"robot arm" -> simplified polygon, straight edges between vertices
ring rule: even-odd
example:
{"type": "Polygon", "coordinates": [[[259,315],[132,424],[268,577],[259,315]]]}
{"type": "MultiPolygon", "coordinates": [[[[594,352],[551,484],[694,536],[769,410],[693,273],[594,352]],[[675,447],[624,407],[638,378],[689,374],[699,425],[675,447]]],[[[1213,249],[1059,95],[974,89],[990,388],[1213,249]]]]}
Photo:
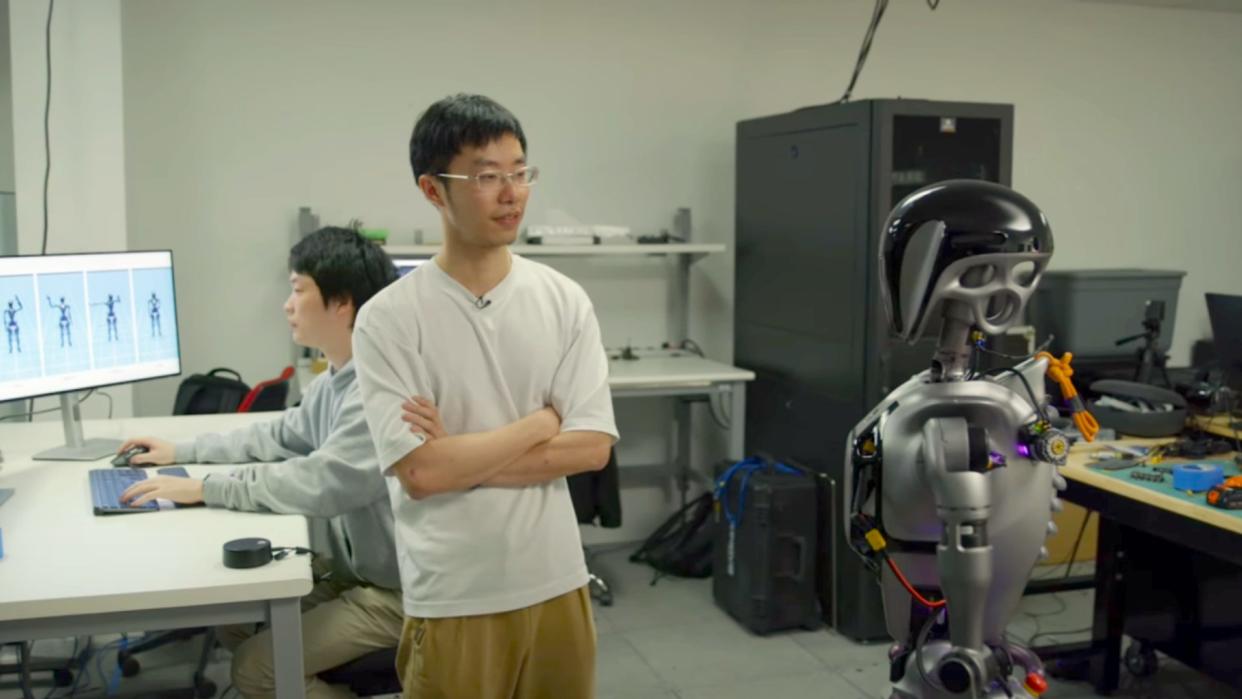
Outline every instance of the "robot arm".
{"type": "Polygon", "coordinates": [[[993,551],[988,539],[988,524],[993,504],[987,480],[991,471],[1004,465],[993,461],[989,453],[986,433],[981,428],[971,427],[963,417],[929,419],[922,429],[924,476],[931,485],[937,513],[943,528],[936,555],[941,589],[948,603],[949,626],[952,649],[939,666],[939,680],[950,691],[963,692],[972,687],[983,687],[986,678],[996,674],[987,667],[991,657],[984,645],[984,606],[976,601],[986,599],[993,579],[993,551]]]}
{"type": "Polygon", "coordinates": [[[952,601],[978,599],[986,595],[992,571],[988,538],[988,521],[993,506],[987,480],[989,472],[997,467],[989,455],[984,430],[970,427],[965,418],[930,418],[923,427],[923,457],[925,476],[931,484],[937,512],[943,528],[942,539],[937,548],[937,558],[942,590],[950,604],[950,625],[955,645],[978,649],[983,645],[982,619],[969,604],[952,605],[952,601]]]}

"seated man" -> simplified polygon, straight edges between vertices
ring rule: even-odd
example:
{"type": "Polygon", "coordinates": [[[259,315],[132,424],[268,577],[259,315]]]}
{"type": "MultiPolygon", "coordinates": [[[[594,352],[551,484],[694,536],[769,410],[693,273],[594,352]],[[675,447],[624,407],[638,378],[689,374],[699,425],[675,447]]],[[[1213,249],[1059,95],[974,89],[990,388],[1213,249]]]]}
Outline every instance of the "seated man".
{"type": "MultiPolygon", "coordinates": [[[[326,565],[317,565],[318,582],[303,602],[302,630],[307,697],[352,697],[348,690],[319,681],[315,675],[378,649],[397,647],[404,619],[400,577],[396,556],[391,505],[365,418],[352,360],[352,329],[358,308],[395,278],[395,268],[387,254],[352,230],[324,227],[293,246],[289,259],[291,294],[283,307],[297,344],[322,350],[332,368],[308,384],[299,407],[287,409],[279,418],[224,434],[203,434],[191,443],[175,445],[149,437],[130,439],[120,449],[142,446],[150,450],[132,459],[133,464],[273,462],[241,466],[228,473],[200,479],[156,476],[136,484],[123,494],[121,500],[140,504],[155,498],[249,511],[267,511],[327,518],[331,533],[326,565]]],[[[232,681],[245,697],[272,697],[275,691],[270,632],[258,632],[251,626],[220,629],[220,640],[233,651],[232,681]]]]}

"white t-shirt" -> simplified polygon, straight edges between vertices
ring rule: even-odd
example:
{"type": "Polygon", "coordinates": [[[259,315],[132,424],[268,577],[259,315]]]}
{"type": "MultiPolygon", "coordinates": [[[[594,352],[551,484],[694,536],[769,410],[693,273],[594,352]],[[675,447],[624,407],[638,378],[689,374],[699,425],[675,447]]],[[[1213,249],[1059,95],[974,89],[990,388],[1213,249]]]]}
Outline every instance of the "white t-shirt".
{"type": "MultiPolygon", "coordinates": [[[[425,441],[401,420],[401,403],[414,395],[435,402],[448,435],[481,432],[500,428],[550,404],[562,418],[562,431],[597,431],[617,437],[608,378],[608,365],[591,301],[579,284],[545,265],[514,256],[510,273],[480,301],[432,261],[417,268],[376,295],[358,313],[353,339],[354,359],[367,420],[384,473],[425,441]]],[[[396,538],[407,616],[442,617],[496,613],[532,606],[587,584],[588,578],[577,523],[565,478],[522,488],[483,487],[412,500],[393,476],[387,481],[396,522],[396,538]]]]}

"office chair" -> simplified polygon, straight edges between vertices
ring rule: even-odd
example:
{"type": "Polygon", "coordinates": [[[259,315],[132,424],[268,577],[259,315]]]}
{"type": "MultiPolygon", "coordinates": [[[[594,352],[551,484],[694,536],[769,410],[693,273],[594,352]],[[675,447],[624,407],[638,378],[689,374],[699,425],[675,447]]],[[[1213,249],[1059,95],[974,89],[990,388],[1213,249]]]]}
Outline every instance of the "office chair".
{"type": "Polygon", "coordinates": [[[141,666],[134,654],[160,647],[176,641],[188,640],[200,633],[204,634],[203,642],[190,686],[144,693],[144,696],[156,699],[207,699],[216,695],[217,685],[204,674],[216,641],[214,628],[190,628],[176,630],[150,633],[117,654],[117,663],[120,667],[123,677],[133,677],[140,672],[141,666]]]}
{"type": "Polygon", "coordinates": [[[391,648],[374,651],[335,668],[319,673],[318,677],[328,683],[348,686],[353,693],[361,697],[400,693],[402,689],[395,665],[397,648],[391,648]]]}
{"type": "Polygon", "coordinates": [[[592,553],[588,550],[586,546],[583,546],[584,554],[588,570],[588,588],[591,598],[599,601],[601,605],[607,607],[612,606],[614,599],[611,589],[607,581],[601,576],[597,574],[592,570],[591,565],[592,553]]]}
{"type": "MultiPolygon", "coordinates": [[[[621,526],[621,507],[619,489],[619,475],[615,448],[610,451],[609,463],[600,471],[575,474],[568,477],[567,481],[576,517],[580,524],[592,524],[607,528],[615,528],[621,526]]],[[[602,606],[611,606],[613,602],[613,593],[607,581],[591,568],[592,554],[585,545],[583,549],[589,575],[588,588],[592,598],[599,601],[602,606]]]]}
{"type": "Polygon", "coordinates": [[[0,646],[14,646],[18,653],[18,662],[14,664],[0,664],[0,675],[18,675],[17,685],[22,694],[23,699],[35,699],[31,675],[35,673],[50,673],[53,687],[69,687],[73,681],[72,669],[78,658],[50,659],[31,658],[32,643],[28,642],[1,643],[0,646]]]}
{"type": "Polygon", "coordinates": [[[272,379],[258,383],[248,392],[237,409],[238,413],[273,411],[280,411],[285,409],[289,388],[289,383],[294,374],[294,366],[287,366],[277,378],[272,379]]]}

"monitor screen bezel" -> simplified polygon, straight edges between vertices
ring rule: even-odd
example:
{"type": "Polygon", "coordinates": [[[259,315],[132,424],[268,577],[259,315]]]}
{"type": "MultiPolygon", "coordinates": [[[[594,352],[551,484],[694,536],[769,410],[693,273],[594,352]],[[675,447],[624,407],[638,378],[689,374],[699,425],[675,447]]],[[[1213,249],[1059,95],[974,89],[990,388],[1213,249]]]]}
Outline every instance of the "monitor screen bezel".
{"type": "Polygon", "coordinates": [[[394,255],[390,256],[394,266],[397,271],[398,277],[402,277],[428,262],[432,259],[432,255],[413,255],[407,254],[405,255],[394,255]],[[416,264],[410,265],[410,270],[403,274],[400,272],[402,262],[412,262],[416,264]]]}
{"type": "Polygon", "coordinates": [[[1222,336],[1222,332],[1230,328],[1230,322],[1242,323],[1242,318],[1235,321],[1231,318],[1220,316],[1231,310],[1233,305],[1242,306],[1242,295],[1214,292],[1205,292],[1205,302],[1209,317],[1209,325],[1212,331],[1213,350],[1216,356],[1216,364],[1220,367],[1222,383],[1232,389],[1242,392],[1242,365],[1234,366],[1229,364],[1229,360],[1242,359],[1242,348],[1226,349],[1230,347],[1229,341],[1234,339],[1233,335],[1242,336],[1242,328],[1234,326],[1239,331],[1222,336]]]}
{"type": "Polygon", "coordinates": [[[175,371],[141,378],[123,380],[109,383],[75,386],[49,392],[28,394],[0,399],[0,403],[23,401],[47,397],[108,388],[128,384],[134,384],[177,376],[183,374],[182,347],[178,306],[175,267],[175,256],[172,249],[155,249],[151,250],[102,251],[67,253],[0,255],[0,260],[45,258],[52,257],[76,257],[141,254],[146,253],[167,253],[169,257],[169,270],[173,277],[172,283],[174,315],[173,319],[177,345],[177,367],[175,371]]]}

